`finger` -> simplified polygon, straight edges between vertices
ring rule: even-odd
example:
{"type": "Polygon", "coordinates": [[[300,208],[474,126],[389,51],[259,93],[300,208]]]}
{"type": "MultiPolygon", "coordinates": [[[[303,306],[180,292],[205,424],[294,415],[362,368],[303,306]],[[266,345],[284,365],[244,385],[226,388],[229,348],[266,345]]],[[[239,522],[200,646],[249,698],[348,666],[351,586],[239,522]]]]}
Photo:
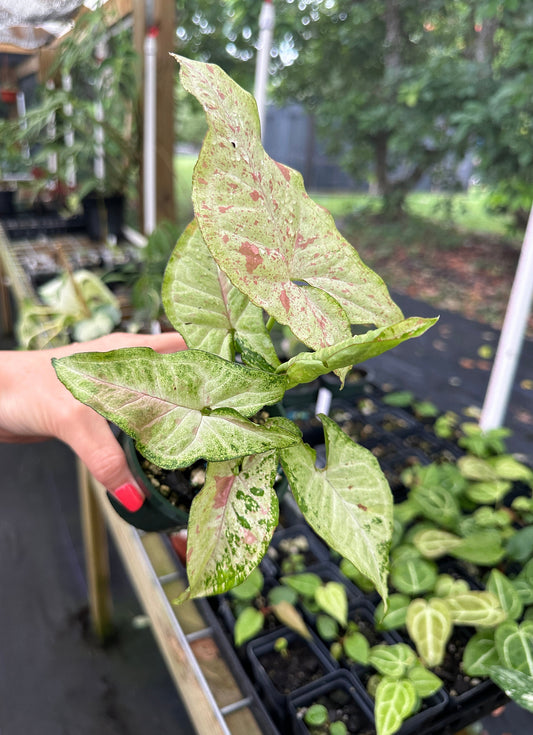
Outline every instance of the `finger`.
{"type": "Polygon", "coordinates": [[[138,510],[145,501],[145,496],[135,479],[128,465],[127,459],[121,446],[104,418],[95,414],[91,421],[77,423],[64,439],[79,457],[96,480],[102,484],[111,493],[131,512],[138,510]]]}

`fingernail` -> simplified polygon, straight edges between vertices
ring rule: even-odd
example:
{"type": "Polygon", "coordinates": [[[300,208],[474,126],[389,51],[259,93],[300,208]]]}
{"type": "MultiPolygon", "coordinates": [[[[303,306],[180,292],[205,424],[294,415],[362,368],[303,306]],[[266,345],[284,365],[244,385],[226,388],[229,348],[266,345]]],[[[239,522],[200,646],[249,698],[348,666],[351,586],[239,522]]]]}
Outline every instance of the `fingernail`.
{"type": "Polygon", "coordinates": [[[132,483],[126,483],[111,493],[129,512],[135,512],[140,509],[144,502],[145,498],[140,489],[132,483]]]}

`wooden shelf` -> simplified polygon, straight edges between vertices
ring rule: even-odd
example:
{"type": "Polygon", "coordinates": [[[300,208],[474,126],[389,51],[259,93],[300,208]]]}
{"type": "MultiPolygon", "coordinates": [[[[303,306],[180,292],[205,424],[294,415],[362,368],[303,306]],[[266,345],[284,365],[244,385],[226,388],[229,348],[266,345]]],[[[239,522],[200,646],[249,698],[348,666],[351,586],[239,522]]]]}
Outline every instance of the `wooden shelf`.
{"type": "Polygon", "coordinates": [[[180,696],[199,735],[259,735],[269,731],[269,724],[250,688],[243,685],[236,673],[241,664],[228,660],[227,652],[209,619],[207,606],[192,599],[178,606],[171,604],[185,588],[183,570],[168,544],[165,533],[141,533],[118,516],[107,499],[105,490],[80,463],[78,468],[92,618],[94,630],[102,638],[112,631],[112,608],[110,602],[108,558],[102,536],[102,525],[107,525],[144,611],[150,621],[153,633],[180,696]]]}

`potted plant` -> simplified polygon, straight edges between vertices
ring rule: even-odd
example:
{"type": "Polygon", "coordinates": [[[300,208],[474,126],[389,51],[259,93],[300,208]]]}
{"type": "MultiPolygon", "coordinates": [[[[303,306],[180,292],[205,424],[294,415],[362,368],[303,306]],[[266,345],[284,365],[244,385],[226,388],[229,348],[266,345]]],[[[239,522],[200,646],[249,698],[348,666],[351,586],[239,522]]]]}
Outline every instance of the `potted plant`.
{"type": "Polygon", "coordinates": [[[278,520],[278,501],[274,488],[279,462],[306,520],[333,549],[351,561],[385,597],[389,544],[392,531],[392,496],[374,455],[352,442],[330,418],[321,416],[327,446],[327,465],[317,469],[314,449],[303,443],[297,426],[282,416],[262,416],[262,409],[279,403],[288,389],[334,371],[342,383],[351,366],[425,332],[436,320],[413,317],[405,320],[380,278],[363,264],[353,247],[337,232],[332,217],[306,195],[300,174],[270,159],[262,148],[255,100],[215,66],[177,57],[182,83],[199,100],[207,114],[209,128],[193,176],[193,199],[196,218],[181,236],[167,266],[163,284],[163,301],[169,321],[184,337],[189,350],[162,356],[148,349],[119,350],[104,354],[86,353],[53,361],[58,377],[76,397],[94,408],[134,438],[138,451],[158,467],[184,469],[199,460],[206,461],[205,485],[193,500],[189,515],[187,559],[188,589],[182,598],[220,593],[243,581],[265,554],[278,520]],[[284,362],[277,355],[269,332],[276,321],[284,326],[307,348],[284,362]],[[351,324],[360,325],[352,337],[351,324]]]}
{"type": "Polygon", "coordinates": [[[79,15],[73,28],[59,43],[53,60],[37,93],[37,102],[27,109],[23,127],[18,120],[10,120],[6,130],[11,140],[30,149],[34,178],[30,185],[36,198],[49,200],[60,209],[64,207],[75,209],[82,201],[86,206],[86,222],[91,239],[105,239],[106,233],[118,235],[120,231],[125,197],[139,162],[138,116],[135,71],[135,53],[130,31],[122,30],[115,34],[109,34],[109,10],[102,7],[79,15]],[[101,160],[101,166],[94,166],[97,158],[101,160]]]}

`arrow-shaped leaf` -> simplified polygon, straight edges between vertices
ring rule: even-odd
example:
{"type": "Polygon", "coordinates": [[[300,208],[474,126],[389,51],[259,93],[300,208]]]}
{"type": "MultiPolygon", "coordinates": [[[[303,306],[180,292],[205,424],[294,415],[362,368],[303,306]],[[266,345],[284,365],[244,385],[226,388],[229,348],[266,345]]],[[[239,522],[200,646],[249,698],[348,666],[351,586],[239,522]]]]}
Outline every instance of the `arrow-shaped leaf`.
{"type": "Polygon", "coordinates": [[[415,710],[418,700],[415,688],[409,680],[403,679],[399,681],[393,678],[385,676],[380,682],[376,690],[375,707],[376,735],[392,735],[398,731],[403,723],[415,710]]]}
{"type": "Polygon", "coordinates": [[[491,592],[484,590],[471,590],[467,592],[462,592],[443,598],[450,611],[453,622],[462,625],[468,625],[478,627],[484,627],[488,628],[497,626],[507,618],[507,614],[500,606],[498,598],[491,592]]]}
{"type": "Polygon", "coordinates": [[[135,438],[139,451],[148,459],[163,468],[185,467],[200,458],[217,461],[281,448],[297,441],[300,435],[294,424],[284,419],[270,419],[265,425],[258,425],[243,417],[251,416],[264,406],[279,401],[285,391],[283,377],[227,361],[203,351],[188,350],[172,354],[159,354],[148,348],[126,348],[106,353],[83,353],[53,360],[58,377],[77,399],[90,406],[135,438]]]}
{"type": "Polygon", "coordinates": [[[208,464],[205,485],[193,501],[189,518],[187,548],[187,573],[190,586],[185,596],[196,597],[221,593],[241,583],[259,563],[266,552],[278,521],[278,502],[273,487],[276,475],[278,460],[276,451],[250,457],[246,457],[241,461],[217,462],[208,464]]]}
{"type": "Polygon", "coordinates": [[[446,645],[452,631],[453,625],[452,616],[447,605],[443,600],[435,598],[428,600],[417,598],[411,602],[408,608],[406,621],[407,629],[411,638],[415,642],[418,653],[425,664],[430,668],[441,664],[444,658],[446,645]]]}
{"type": "Polygon", "coordinates": [[[437,319],[427,319],[412,317],[392,325],[369,331],[361,335],[357,335],[339,342],[331,346],[319,349],[312,353],[302,352],[293,357],[286,365],[282,365],[280,370],[286,370],[289,381],[289,387],[302,382],[309,382],[320,376],[329,372],[351,366],[362,362],[395,347],[406,340],[420,336],[435,323],[437,319]]]}
{"type": "Polygon", "coordinates": [[[510,669],[519,671],[533,678],[533,621],[525,621],[519,624],[511,621],[503,623],[495,632],[495,642],[501,663],[510,669]]]}
{"type": "Polygon", "coordinates": [[[257,107],[253,97],[238,86],[217,66],[196,62],[177,56],[181,80],[185,88],[197,98],[206,111],[209,127],[195,170],[193,180],[193,200],[197,219],[208,246],[218,263],[236,286],[281,323],[288,325],[296,336],[312,349],[332,344],[349,335],[349,323],[385,325],[399,320],[401,312],[391,299],[381,278],[364,265],[353,248],[339,233],[330,214],[307,197],[300,174],[272,160],[262,148],[257,107]]]}
{"type": "Polygon", "coordinates": [[[277,366],[279,362],[264,323],[262,310],[250,302],[248,298],[235,287],[218,267],[207,247],[196,222],[194,220],[182,234],[167,264],[162,289],[163,302],[167,316],[174,327],[184,338],[189,348],[201,349],[232,361],[235,356],[235,341],[246,347],[246,353],[259,355],[264,365],[277,366]]]}
{"type": "Polygon", "coordinates": [[[303,442],[281,451],[281,461],[297,503],[311,526],[328,544],[342,556],[348,558],[358,570],[372,581],[383,598],[387,597],[387,584],[388,552],[392,531],[392,497],[390,489],[377,461],[370,451],[354,443],[338,426],[334,421],[321,415],[326,441],[327,465],[323,470],[315,466],[316,452],[303,442]]]}

